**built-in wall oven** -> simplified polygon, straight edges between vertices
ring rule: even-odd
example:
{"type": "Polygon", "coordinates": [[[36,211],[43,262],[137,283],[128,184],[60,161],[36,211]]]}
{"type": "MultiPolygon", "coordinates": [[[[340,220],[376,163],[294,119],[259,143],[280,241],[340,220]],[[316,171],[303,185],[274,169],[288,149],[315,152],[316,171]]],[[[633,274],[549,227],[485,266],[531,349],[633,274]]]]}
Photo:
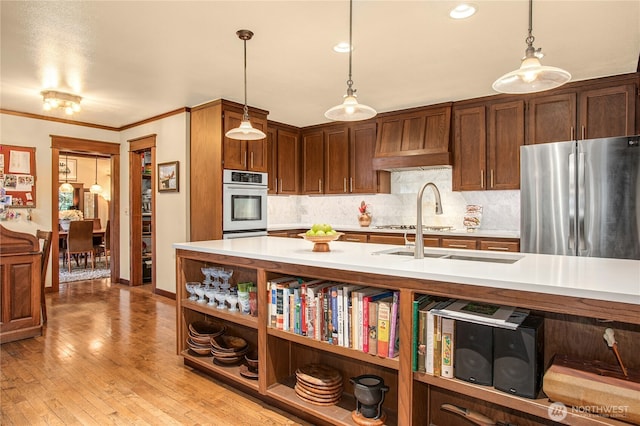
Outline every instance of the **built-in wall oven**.
{"type": "Polygon", "coordinates": [[[223,239],[267,235],[267,201],[268,181],[267,173],[232,170],[224,169],[223,174],[223,239]]]}

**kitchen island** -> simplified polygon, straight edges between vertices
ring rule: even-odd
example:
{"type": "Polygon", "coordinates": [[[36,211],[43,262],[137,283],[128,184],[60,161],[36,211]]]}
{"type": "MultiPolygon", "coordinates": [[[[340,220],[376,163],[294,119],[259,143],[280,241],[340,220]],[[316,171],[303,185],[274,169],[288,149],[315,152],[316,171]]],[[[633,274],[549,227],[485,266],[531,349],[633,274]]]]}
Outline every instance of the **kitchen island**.
{"type": "MultiPolygon", "coordinates": [[[[603,328],[614,327],[621,350],[627,355],[626,364],[631,369],[640,369],[640,261],[582,258],[516,253],[502,253],[434,248],[428,250],[429,255],[438,256],[419,259],[391,253],[403,248],[378,244],[364,244],[335,241],[330,243],[331,252],[319,253],[312,251],[313,243],[299,239],[268,237],[250,238],[176,244],[178,320],[177,349],[186,364],[231,382],[267,400],[299,413],[303,412],[315,422],[333,424],[353,424],[350,415],[355,406],[353,389],[346,379],[362,374],[375,374],[382,377],[390,388],[384,406],[389,415],[388,424],[457,424],[458,418],[439,409],[441,403],[451,403],[480,411],[496,420],[521,424],[552,424],[547,412],[550,403],[544,395],[534,399],[520,398],[488,387],[411,371],[412,303],[417,296],[425,294],[501,304],[528,309],[545,320],[545,367],[555,353],[616,363],[602,339],[603,328]],[[268,315],[269,296],[266,284],[273,279],[288,275],[397,290],[400,294],[400,352],[397,358],[374,356],[357,350],[323,342],[271,327],[268,315]],[[241,367],[215,365],[210,357],[196,357],[185,346],[188,324],[193,321],[213,317],[224,321],[229,333],[240,335],[257,348],[260,363],[257,383],[239,375],[241,367]],[[189,300],[185,288],[186,281],[202,281],[200,268],[206,265],[223,266],[234,270],[234,282],[254,281],[258,287],[258,318],[208,307],[189,300]],[[297,398],[294,390],[296,369],[308,362],[329,364],[340,370],[345,379],[343,399],[335,406],[317,406],[297,398]]],[[[570,411],[564,421],[568,424],[620,424],[617,420],[570,411]]]]}

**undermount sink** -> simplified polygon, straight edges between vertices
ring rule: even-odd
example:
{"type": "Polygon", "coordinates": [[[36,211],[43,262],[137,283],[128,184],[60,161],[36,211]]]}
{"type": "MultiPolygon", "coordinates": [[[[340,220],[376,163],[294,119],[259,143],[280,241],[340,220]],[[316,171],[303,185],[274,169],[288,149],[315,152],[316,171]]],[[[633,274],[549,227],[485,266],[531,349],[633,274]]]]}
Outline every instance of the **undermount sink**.
{"type": "MultiPolygon", "coordinates": [[[[424,258],[457,260],[495,263],[512,264],[523,258],[522,256],[514,255],[501,255],[497,256],[493,253],[489,254],[462,254],[444,251],[433,251],[429,249],[424,249],[424,258]]],[[[414,257],[415,251],[413,248],[402,247],[398,248],[394,248],[371,253],[374,255],[392,255],[414,257]]]]}

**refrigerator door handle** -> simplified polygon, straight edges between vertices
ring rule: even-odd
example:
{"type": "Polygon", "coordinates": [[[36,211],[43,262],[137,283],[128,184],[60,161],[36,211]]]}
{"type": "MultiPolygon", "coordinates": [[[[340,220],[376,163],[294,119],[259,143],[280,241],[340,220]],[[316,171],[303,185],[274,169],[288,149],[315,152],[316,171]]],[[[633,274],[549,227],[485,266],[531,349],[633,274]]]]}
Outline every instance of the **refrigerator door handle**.
{"type": "Polygon", "coordinates": [[[577,229],[579,248],[578,256],[580,255],[580,251],[586,251],[585,231],[585,227],[584,223],[585,219],[585,159],[584,152],[580,152],[578,158],[578,172],[577,177],[578,181],[577,184],[578,196],[577,198],[578,202],[577,211],[578,215],[577,220],[578,229],[577,229]]]}
{"type": "Polygon", "coordinates": [[[575,227],[576,215],[575,192],[575,153],[571,152],[569,155],[568,167],[569,173],[569,189],[568,194],[569,198],[568,202],[569,218],[568,248],[572,254],[575,254],[575,227]]]}

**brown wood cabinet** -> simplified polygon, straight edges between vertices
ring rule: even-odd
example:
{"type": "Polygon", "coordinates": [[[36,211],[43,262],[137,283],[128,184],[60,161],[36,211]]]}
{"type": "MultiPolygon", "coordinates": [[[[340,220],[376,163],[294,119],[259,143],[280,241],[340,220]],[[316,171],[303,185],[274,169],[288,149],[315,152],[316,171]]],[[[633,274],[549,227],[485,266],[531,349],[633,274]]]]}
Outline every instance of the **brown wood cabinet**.
{"type": "Polygon", "coordinates": [[[299,129],[292,126],[272,122],[268,122],[267,136],[268,158],[268,186],[269,194],[299,194],[300,188],[301,155],[299,129]]]}
{"type": "Polygon", "coordinates": [[[364,243],[368,242],[369,235],[365,233],[348,232],[343,235],[340,236],[339,241],[360,242],[364,243]]]}
{"type": "Polygon", "coordinates": [[[453,182],[452,187],[454,191],[479,190],[484,189],[486,160],[486,110],[484,104],[474,106],[454,108],[454,153],[453,182]]]}
{"type": "Polygon", "coordinates": [[[441,247],[445,248],[468,249],[474,250],[477,249],[478,242],[476,239],[452,238],[442,238],[441,247]]]}
{"type": "Polygon", "coordinates": [[[519,153],[520,146],[524,145],[525,123],[525,105],[522,99],[507,99],[487,103],[454,109],[454,148],[455,156],[453,190],[496,190],[519,189],[520,179],[519,169],[520,165],[519,153]]]}
{"type": "Polygon", "coordinates": [[[302,129],[302,194],[324,194],[323,186],[324,176],[324,131],[320,128],[302,129]]]}
{"type": "MultiPolygon", "coordinates": [[[[253,163],[254,167],[261,164],[260,171],[267,171],[267,139],[249,144],[245,141],[232,140],[224,137],[225,132],[239,124],[242,114],[243,106],[227,100],[216,100],[191,109],[190,168],[189,200],[190,204],[190,241],[202,241],[222,238],[222,168],[231,168],[247,164],[251,167],[251,156],[245,157],[243,149],[254,149],[253,163]]],[[[251,124],[266,131],[266,119],[268,112],[260,109],[250,108],[251,124]]]]}
{"type": "MultiPolygon", "coordinates": [[[[266,139],[246,141],[240,141],[223,136],[223,164],[225,169],[244,170],[260,172],[267,172],[267,160],[268,156],[266,139]]],[[[228,109],[223,110],[224,122],[224,133],[232,129],[240,126],[244,114],[228,109]]],[[[251,113],[250,120],[252,126],[266,133],[267,129],[267,122],[266,117],[255,116],[251,113]]]]}
{"type": "Polygon", "coordinates": [[[377,169],[392,169],[451,164],[450,134],[451,114],[451,103],[445,103],[431,106],[380,114],[377,119],[378,129],[373,167],[377,169]]]}
{"type": "Polygon", "coordinates": [[[302,192],[308,194],[390,193],[390,172],[374,170],[371,161],[375,147],[376,123],[371,120],[364,122],[332,124],[311,127],[302,130],[302,176],[303,185],[302,192]]]}
{"type": "Polygon", "coordinates": [[[528,107],[527,144],[532,144],[598,138],[636,135],[639,131],[637,113],[639,100],[638,93],[638,73],[571,83],[558,89],[529,96],[527,100],[528,107]]]}
{"type": "Polygon", "coordinates": [[[42,335],[41,312],[41,253],[38,241],[34,235],[9,230],[0,225],[0,293],[1,297],[0,308],[0,343],[4,343],[36,336],[42,335]]]}

